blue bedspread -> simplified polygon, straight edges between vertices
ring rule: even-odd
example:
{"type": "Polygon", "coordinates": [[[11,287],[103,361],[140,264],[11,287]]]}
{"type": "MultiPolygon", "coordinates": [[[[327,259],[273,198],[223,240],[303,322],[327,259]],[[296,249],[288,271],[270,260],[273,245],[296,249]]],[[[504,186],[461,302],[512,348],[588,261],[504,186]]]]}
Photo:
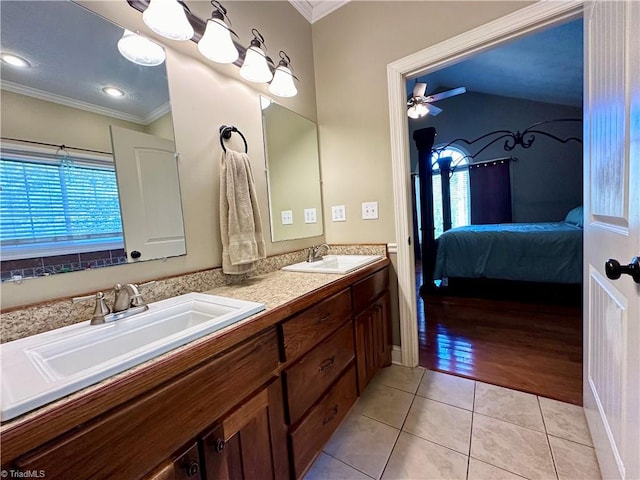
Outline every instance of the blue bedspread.
{"type": "Polygon", "coordinates": [[[461,277],[466,278],[486,278],[538,282],[567,283],[582,283],[582,228],[566,222],[554,222],[552,223],[520,223],[466,226],[452,229],[441,235],[437,241],[437,252],[434,279],[461,277]]]}

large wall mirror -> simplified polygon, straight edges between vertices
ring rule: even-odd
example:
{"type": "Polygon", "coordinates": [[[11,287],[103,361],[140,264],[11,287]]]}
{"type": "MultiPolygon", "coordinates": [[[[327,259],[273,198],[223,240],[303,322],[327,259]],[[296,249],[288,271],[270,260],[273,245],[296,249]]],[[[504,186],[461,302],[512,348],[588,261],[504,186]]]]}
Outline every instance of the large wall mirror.
{"type": "Polygon", "coordinates": [[[323,221],[317,127],[314,122],[276,103],[265,97],[261,97],[262,112],[268,182],[270,218],[272,241],[281,241],[319,236],[323,234],[323,221]]]}
{"type": "Polygon", "coordinates": [[[119,52],[118,43],[125,32],[122,28],[70,1],[3,1],[1,19],[2,65],[1,92],[2,188],[0,195],[2,214],[2,280],[25,278],[186,254],[174,138],[165,61],[153,66],[134,63],[119,52]],[[28,62],[23,68],[4,54],[15,54],[28,62]]]}

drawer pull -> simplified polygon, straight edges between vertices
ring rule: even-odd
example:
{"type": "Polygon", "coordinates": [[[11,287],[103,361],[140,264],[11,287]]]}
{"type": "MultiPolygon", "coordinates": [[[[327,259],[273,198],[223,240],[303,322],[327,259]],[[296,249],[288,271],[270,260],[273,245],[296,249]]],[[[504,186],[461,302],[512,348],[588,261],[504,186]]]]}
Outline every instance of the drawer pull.
{"type": "Polygon", "coordinates": [[[317,324],[321,324],[325,322],[331,318],[332,314],[330,313],[329,313],[324,316],[320,318],[316,321],[317,324]]]}
{"type": "Polygon", "coordinates": [[[320,373],[324,373],[328,371],[334,366],[335,362],[335,355],[334,355],[327,359],[320,365],[319,370],[320,373]]]}
{"type": "Polygon", "coordinates": [[[189,478],[194,478],[198,476],[199,476],[200,467],[199,466],[198,462],[194,461],[191,461],[186,467],[186,473],[189,478]]]}
{"type": "Polygon", "coordinates": [[[338,412],[338,405],[336,404],[328,410],[329,415],[324,418],[322,422],[323,426],[330,422],[334,419],[338,412]]]}

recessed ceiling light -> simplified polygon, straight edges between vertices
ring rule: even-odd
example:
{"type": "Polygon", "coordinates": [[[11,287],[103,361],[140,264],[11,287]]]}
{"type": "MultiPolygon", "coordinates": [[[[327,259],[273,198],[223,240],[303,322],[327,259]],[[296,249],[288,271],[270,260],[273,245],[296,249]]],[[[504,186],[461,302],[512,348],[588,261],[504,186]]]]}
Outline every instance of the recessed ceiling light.
{"type": "Polygon", "coordinates": [[[125,95],[125,92],[119,89],[114,87],[109,86],[107,87],[102,88],[102,91],[106,94],[115,97],[121,97],[125,95]]]}
{"type": "Polygon", "coordinates": [[[2,61],[10,65],[20,68],[27,68],[31,66],[29,62],[25,59],[21,57],[14,54],[6,53],[2,53],[0,56],[2,61]]]}

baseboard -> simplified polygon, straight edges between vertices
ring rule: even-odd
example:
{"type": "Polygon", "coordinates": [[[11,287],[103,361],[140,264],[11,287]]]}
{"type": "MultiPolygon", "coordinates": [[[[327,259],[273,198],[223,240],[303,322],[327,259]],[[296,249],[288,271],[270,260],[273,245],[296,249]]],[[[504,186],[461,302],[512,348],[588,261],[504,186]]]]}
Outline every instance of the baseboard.
{"type": "Polygon", "coordinates": [[[393,344],[391,353],[392,357],[392,364],[402,365],[402,350],[400,346],[394,345],[393,344]]]}

